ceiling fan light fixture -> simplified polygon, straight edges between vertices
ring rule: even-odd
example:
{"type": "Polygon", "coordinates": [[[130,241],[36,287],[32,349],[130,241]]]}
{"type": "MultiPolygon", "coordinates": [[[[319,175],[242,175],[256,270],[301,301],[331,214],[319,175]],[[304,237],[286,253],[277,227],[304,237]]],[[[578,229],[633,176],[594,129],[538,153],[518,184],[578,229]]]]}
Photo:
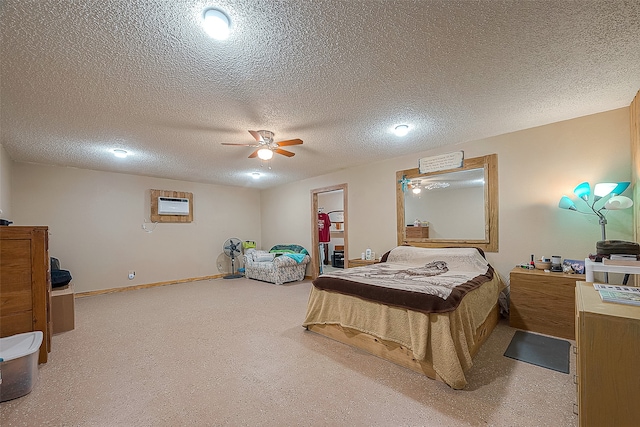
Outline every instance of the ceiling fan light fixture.
{"type": "Polygon", "coordinates": [[[227,39],[230,33],[230,19],[223,11],[215,8],[208,8],[203,11],[202,25],[209,36],[217,40],[223,40],[227,39]]]}
{"type": "Polygon", "coordinates": [[[259,172],[254,172],[250,174],[252,178],[256,180],[259,179],[260,179],[261,175],[259,172]]]}
{"type": "Polygon", "coordinates": [[[267,148],[263,148],[259,150],[258,151],[257,155],[260,159],[265,160],[270,160],[273,156],[273,151],[267,148]]]}
{"type": "Polygon", "coordinates": [[[409,126],[407,125],[399,125],[394,128],[394,132],[396,135],[397,136],[401,137],[407,135],[409,131],[409,126]]]}
{"type": "Polygon", "coordinates": [[[275,134],[271,131],[265,130],[258,130],[257,132],[260,136],[262,142],[269,144],[273,143],[275,134]]]}

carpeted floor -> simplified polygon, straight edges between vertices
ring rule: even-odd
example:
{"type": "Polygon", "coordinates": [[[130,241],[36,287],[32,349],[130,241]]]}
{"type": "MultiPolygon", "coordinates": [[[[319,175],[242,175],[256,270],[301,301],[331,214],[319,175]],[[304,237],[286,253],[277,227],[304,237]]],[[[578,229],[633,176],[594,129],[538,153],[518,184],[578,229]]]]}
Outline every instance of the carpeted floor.
{"type": "Polygon", "coordinates": [[[39,366],[39,380],[30,395],[0,404],[0,425],[7,426],[353,426],[576,426],[578,418],[572,413],[575,396],[573,351],[570,376],[502,356],[516,330],[501,322],[475,358],[467,377],[470,385],[461,392],[406,369],[305,330],[301,327],[311,284],[307,281],[279,286],[247,279],[218,279],[76,299],[76,330],[54,336],[49,363],[39,366]]]}

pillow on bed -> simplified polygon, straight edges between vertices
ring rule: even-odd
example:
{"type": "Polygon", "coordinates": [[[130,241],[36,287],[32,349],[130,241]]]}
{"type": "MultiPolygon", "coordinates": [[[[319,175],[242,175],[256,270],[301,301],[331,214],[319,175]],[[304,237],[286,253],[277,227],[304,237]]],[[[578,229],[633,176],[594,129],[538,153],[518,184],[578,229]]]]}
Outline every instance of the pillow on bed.
{"type": "Polygon", "coordinates": [[[274,259],[276,254],[265,252],[258,252],[254,253],[254,261],[259,262],[272,262],[274,259]]]}
{"type": "Polygon", "coordinates": [[[398,246],[390,251],[387,259],[387,263],[404,264],[415,266],[421,266],[434,261],[445,261],[450,271],[466,271],[477,272],[483,275],[487,270],[488,266],[488,262],[480,253],[476,248],[424,248],[405,246],[398,246]]]}

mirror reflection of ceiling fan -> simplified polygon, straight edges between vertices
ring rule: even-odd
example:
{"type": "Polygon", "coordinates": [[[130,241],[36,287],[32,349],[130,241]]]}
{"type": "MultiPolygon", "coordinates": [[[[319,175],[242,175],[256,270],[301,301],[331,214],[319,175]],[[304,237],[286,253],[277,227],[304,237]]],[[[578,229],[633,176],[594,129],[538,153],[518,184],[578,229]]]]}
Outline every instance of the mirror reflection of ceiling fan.
{"type": "Polygon", "coordinates": [[[221,145],[228,145],[252,147],[257,149],[247,157],[252,158],[258,157],[262,160],[269,160],[273,157],[273,153],[281,154],[287,157],[293,157],[296,153],[280,148],[287,146],[300,145],[304,142],[300,139],[294,139],[276,142],[273,139],[275,134],[271,131],[265,130],[261,130],[255,131],[249,130],[249,133],[255,138],[256,142],[251,144],[223,143],[221,145]]]}

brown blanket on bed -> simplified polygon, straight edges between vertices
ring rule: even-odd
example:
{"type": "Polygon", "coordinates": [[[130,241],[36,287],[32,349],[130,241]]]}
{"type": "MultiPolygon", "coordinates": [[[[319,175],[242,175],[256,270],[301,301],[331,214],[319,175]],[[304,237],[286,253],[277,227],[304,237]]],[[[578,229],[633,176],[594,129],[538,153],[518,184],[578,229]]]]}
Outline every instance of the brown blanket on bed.
{"type": "Polygon", "coordinates": [[[389,288],[321,275],[313,281],[314,287],[321,290],[332,291],[361,298],[366,300],[427,313],[442,313],[452,311],[456,309],[465,295],[483,284],[492,280],[494,276],[494,269],[489,265],[487,272],[453,288],[449,296],[445,299],[425,293],[389,288]]]}

